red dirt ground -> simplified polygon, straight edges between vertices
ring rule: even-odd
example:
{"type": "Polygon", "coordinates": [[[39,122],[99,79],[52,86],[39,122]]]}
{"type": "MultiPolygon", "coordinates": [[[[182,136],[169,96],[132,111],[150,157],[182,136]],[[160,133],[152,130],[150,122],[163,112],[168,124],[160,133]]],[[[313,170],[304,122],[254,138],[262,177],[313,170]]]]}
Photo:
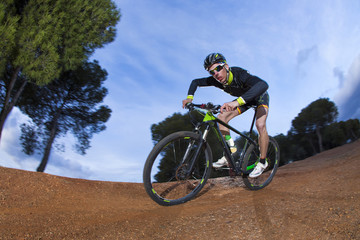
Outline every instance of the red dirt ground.
{"type": "Polygon", "coordinates": [[[158,205],[147,196],[141,183],[124,183],[93,181],[60,177],[42,173],[31,172],[0,167],[0,239],[207,239],[360,239],[360,141],[321,153],[311,158],[284,166],[279,169],[272,183],[261,191],[250,191],[240,186],[241,178],[233,179],[228,178],[213,180],[208,183],[200,196],[186,204],[170,207],[163,207],[158,205]]]}

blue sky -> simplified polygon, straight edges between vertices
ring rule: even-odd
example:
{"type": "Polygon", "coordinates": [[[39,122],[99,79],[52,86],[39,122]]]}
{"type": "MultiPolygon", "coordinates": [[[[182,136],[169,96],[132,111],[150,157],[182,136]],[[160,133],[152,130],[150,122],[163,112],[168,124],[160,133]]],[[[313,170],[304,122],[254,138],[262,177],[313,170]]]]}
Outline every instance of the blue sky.
{"type": "MultiPolygon", "coordinates": [[[[143,166],[147,156],[153,146],[150,129],[151,125],[160,122],[175,112],[186,113],[181,107],[181,101],[186,97],[189,84],[193,78],[208,76],[202,66],[204,57],[210,52],[220,52],[225,55],[230,66],[239,66],[267,81],[270,86],[270,114],[268,120],[268,130],[271,135],[286,134],[291,126],[291,122],[305,106],[321,97],[326,97],[335,102],[339,109],[341,119],[360,118],[360,2],[356,0],[323,0],[274,1],[246,0],[202,1],[116,0],[116,4],[120,8],[122,16],[117,28],[117,36],[115,41],[96,51],[92,58],[99,60],[101,66],[107,70],[109,75],[106,83],[109,93],[104,102],[114,111],[105,131],[94,136],[87,154],[83,156],[76,154],[72,147],[73,140],[71,136],[66,138],[65,153],[52,151],[45,173],[63,176],[96,180],[131,182],[141,182],[143,166]]],[[[15,108],[7,121],[0,146],[0,166],[35,171],[42,156],[28,156],[22,153],[19,143],[19,124],[28,120],[15,108]]],[[[201,103],[210,101],[220,105],[234,98],[217,89],[201,88],[196,92],[194,102],[201,103]]],[[[242,131],[248,129],[253,114],[249,111],[230,123],[242,131]]]]}

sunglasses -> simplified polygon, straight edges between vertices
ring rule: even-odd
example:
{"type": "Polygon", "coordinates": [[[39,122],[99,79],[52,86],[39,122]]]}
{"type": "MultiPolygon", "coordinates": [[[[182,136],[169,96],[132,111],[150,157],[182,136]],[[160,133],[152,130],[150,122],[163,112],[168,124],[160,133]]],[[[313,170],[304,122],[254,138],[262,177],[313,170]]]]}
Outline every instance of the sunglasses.
{"type": "Polygon", "coordinates": [[[209,72],[211,75],[215,75],[216,72],[220,72],[224,67],[225,63],[223,63],[219,65],[218,66],[211,70],[209,70],[209,72]]]}

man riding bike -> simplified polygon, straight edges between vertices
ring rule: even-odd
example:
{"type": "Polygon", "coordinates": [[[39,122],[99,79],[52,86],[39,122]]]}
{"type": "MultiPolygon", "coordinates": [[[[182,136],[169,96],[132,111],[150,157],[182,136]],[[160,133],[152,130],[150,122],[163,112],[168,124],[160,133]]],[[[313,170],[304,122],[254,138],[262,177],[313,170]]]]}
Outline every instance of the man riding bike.
{"type": "MultiPolygon", "coordinates": [[[[211,86],[219,88],[233,96],[237,97],[234,101],[228,102],[223,104],[220,110],[219,119],[226,123],[235,117],[240,115],[254,105],[257,105],[256,122],[256,127],[259,134],[260,160],[259,162],[249,176],[253,178],[260,176],[268,165],[266,154],[268,147],[269,139],[266,127],[266,120],[268,115],[269,105],[269,96],[267,92],[268,84],[263,80],[256,76],[252,75],[247,71],[239,67],[229,67],[225,58],[221,53],[211,53],[204,60],[204,69],[209,72],[211,76],[203,78],[195,79],[191,82],[188,92],[187,98],[182,101],[183,107],[184,108],[186,104],[193,101],[195,92],[198,87],[211,86]]],[[[231,138],[229,129],[222,125],[219,125],[220,130],[229,145],[230,149],[234,146],[233,140],[231,138]]],[[[216,162],[212,164],[214,168],[219,168],[228,164],[225,155],[216,162]]]]}

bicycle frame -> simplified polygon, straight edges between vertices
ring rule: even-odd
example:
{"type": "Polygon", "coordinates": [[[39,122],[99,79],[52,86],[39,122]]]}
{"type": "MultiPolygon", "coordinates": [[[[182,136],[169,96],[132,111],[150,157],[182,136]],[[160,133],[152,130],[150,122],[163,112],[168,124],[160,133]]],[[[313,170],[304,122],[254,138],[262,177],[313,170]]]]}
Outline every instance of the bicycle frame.
{"type": "MultiPolygon", "coordinates": [[[[206,138],[211,128],[215,130],[216,134],[220,141],[224,150],[225,156],[228,161],[230,166],[235,172],[238,175],[246,173],[246,168],[244,171],[241,167],[244,159],[245,151],[249,145],[249,144],[253,144],[258,147],[256,142],[250,137],[252,132],[255,121],[257,109],[254,106],[254,111],[255,111],[249,133],[249,136],[247,136],[228,124],[224,122],[215,116],[211,111],[194,106],[194,109],[200,113],[204,113],[204,118],[202,123],[198,123],[195,127],[195,131],[202,135],[202,140],[201,145],[206,142],[206,138]],[[240,157],[239,161],[235,161],[225,140],[221,133],[219,128],[219,124],[224,126],[236,133],[245,139],[245,143],[243,149],[241,150],[240,157]],[[205,124],[205,129],[203,133],[200,131],[200,127],[205,124]]],[[[196,153],[193,159],[196,159],[197,155],[196,153]]],[[[200,150],[202,147],[197,148],[200,150]]]]}

